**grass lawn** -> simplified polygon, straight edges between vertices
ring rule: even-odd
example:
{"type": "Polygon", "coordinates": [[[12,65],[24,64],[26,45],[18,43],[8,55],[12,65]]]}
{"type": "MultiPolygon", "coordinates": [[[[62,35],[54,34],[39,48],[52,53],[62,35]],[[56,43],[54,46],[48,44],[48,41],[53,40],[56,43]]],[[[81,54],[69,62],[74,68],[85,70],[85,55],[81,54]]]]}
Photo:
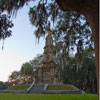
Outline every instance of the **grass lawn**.
{"type": "Polygon", "coordinates": [[[48,90],[78,90],[76,88],[69,84],[59,84],[55,85],[48,85],[48,90]]]}
{"type": "Polygon", "coordinates": [[[80,94],[82,95],[76,94],[12,94],[8,93],[10,94],[5,93],[1,93],[0,96],[0,100],[98,100],[98,96],[93,94],[80,94]]]}
{"type": "Polygon", "coordinates": [[[22,84],[13,86],[7,88],[6,90],[23,90],[23,91],[27,89],[30,85],[31,84],[22,84]]]}

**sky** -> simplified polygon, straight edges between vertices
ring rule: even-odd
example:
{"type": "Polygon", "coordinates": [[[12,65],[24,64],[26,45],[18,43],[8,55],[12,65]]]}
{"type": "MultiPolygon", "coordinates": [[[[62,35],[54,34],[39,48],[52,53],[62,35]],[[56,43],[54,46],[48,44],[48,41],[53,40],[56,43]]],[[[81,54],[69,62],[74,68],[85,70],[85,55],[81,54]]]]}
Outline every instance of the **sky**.
{"type": "Polygon", "coordinates": [[[19,71],[21,67],[22,64],[31,60],[35,58],[37,54],[42,54],[43,52],[43,48],[45,44],[45,38],[41,38],[39,42],[39,43],[38,45],[38,40],[36,43],[36,38],[33,33],[34,33],[35,28],[30,24],[29,18],[28,14],[29,8],[28,6],[24,6],[21,10],[18,11],[16,18],[13,18],[14,27],[10,30],[12,30],[12,36],[8,38],[4,41],[4,48],[2,51],[2,41],[0,41],[0,81],[4,81],[4,82],[8,80],[8,76],[14,71],[19,71]]]}

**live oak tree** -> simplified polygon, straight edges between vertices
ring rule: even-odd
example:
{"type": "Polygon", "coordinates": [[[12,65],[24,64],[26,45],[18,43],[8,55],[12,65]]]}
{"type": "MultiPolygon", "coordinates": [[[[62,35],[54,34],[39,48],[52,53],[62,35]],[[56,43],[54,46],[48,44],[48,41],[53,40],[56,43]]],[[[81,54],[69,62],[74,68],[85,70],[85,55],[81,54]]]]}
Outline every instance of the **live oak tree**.
{"type": "Polygon", "coordinates": [[[68,63],[68,56],[71,55],[71,52],[74,52],[72,56],[74,56],[75,55],[75,51],[77,51],[76,56],[77,62],[77,72],[80,67],[81,69],[83,54],[83,50],[87,48],[89,48],[91,53],[92,49],[93,51],[94,46],[92,38],[91,30],[88,24],[88,23],[83,15],[79,15],[78,13],[71,11],[66,11],[66,13],[63,13],[62,11],[62,15],[60,15],[58,20],[57,21],[55,26],[52,30],[52,36],[53,36],[56,48],[57,58],[59,58],[61,53],[62,57],[62,62],[64,62],[63,60],[67,61],[68,63]]]}
{"type": "MultiPolygon", "coordinates": [[[[75,11],[81,14],[85,15],[86,18],[92,30],[94,43],[95,48],[96,60],[96,67],[97,73],[98,87],[99,85],[99,30],[98,26],[99,20],[98,15],[99,17],[99,12],[98,14],[99,8],[98,9],[99,5],[99,0],[56,0],[56,2],[60,7],[61,9],[65,11],[69,10],[71,11],[75,11]]],[[[30,1],[32,0],[25,0],[21,1],[23,0],[1,0],[1,6],[10,13],[16,12],[18,9],[24,6],[24,4],[30,1]]],[[[44,16],[47,13],[46,10],[45,10],[48,5],[46,7],[45,5],[50,2],[47,0],[40,0],[38,4],[38,7],[37,12],[41,14],[41,16],[42,16],[44,17],[41,17],[35,16],[39,18],[39,23],[41,23],[41,25],[40,29],[41,28],[45,27],[43,26],[42,25],[47,19],[44,18],[48,18],[46,17],[48,16],[44,16]],[[45,12],[45,14],[43,13],[42,15],[42,12],[45,12]],[[42,6],[42,10],[40,9],[42,6]],[[46,19],[44,20],[42,19],[46,19]]],[[[57,13],[57,9],[56,11],[57,6],[52,6],[52,5],[56,3],[52,3],[52,4],[50,8],[48,9],[51,9],[49,14],[52,14],[54,15],[53,19],[52,17],[53,21],[54,21],[55,13],[57,13]],[[54,8],[54,12],[53,10],[54,8]]],[[[41,35],[38,35],[40,37],[42,35],[41,33],[43,32],[47,32],[45,30],[39,31],[35,34],[39,34],[39,32],[41,35]]],[[[48,27],[50,25],[49,22],[47,23],[48,27]]],[[[39,30],[39,27],[37,27],[38,28],[39,30]]],[[[35,1],[33,0],[31,1],[35,1]]],[[[51,15],[47,15],[49,16],[51,15]]],[[[34,10],[34,7],[33,8],[34,10]]]]}
{"type": "Polygon", "coordinates": [[[0,40],[3,40],[2,48],[3,50],[4,44],[4,40],[12,35],[12,31],[9,29],[13,27],[13,24],[11,20],[10,21],[10,16],[6,14],[3,14],[1,10],[0,11],[0,40]]]}
{"type": "Polygon", "coordinates": [[[12,35],[11,33],[13,32],[9,29],[13,27],[13,24],[11,20],[10,19],[11,16],[8,14],[6,13],[8,12],[4,12],[4,7],[3,9],[2,1],[0,0],[0,40],[4,40],[12,35]]]}
{"type": "Polygon", "coordinates": [[[13,71],[11,74],[10,76],[9,74],[8,81],[11,85],[13,83],[17,84],[24,83],[24,75],[22,75],[22,73],[18,71],[13,71]]]}
{"type": "Polygon", "coordinates": [[[70,10],[75,11],[77,12],[85,15],[87,20],[89,22],[90,28],[91,26],[93,36],[95,49],[96,59],[96,70],[97,74],[98,86],[99,89],[99,0],[56,0],[56,1],[61,8],[65,11],[70,10]]]}
{"type": "MultiPolygon", "coordinates": [[[[87,49],[83,51],[83,62],[81,70],[77,71],[79,72],[76,71],[77,65],[76,58],[74,57],[70,57],[70,58],[69,62],[65,63],[67,62],[64,62],[64,69],[65,70],[61,71],[61,76],[64,81],[64,83],[66,83],[73,84],[79,88],[84,89],[85,89],[85,92],[88,88],[88,92],[93,93],[97,93],[97,82],[96,71],[95,58],[93,50],[91,54],[89,49],[87,49]]],[[[61,66],[61,63],[59,63],[59,66],[61,66]]]]}

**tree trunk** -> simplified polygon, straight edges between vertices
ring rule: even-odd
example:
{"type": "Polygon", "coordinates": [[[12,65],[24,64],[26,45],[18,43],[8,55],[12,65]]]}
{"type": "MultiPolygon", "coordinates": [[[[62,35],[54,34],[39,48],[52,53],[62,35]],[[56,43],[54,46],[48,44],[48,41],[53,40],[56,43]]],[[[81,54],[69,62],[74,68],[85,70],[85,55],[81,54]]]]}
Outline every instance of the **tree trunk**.
{"type": "Polygon", "coordinates": [[[97,79],[97,86],[99,91],[99,75],[100,77],[99,72],[99,0],[56,0],[56,1],[61,8],[61,9],[65,11],[70,10],[75,11],[81,14],[84,14],[86,18],[89,23],[90,26],[92,30],[94,42],[95,49],[96,61],[96,65],[97,79]]]}
{"type": "Polygon", "coordinates": [[[62,65],[61,68],[62,66],[62,71],[64,71],[64,60],[62,58],[62,65]]]}
{"type": "Polygon", "coordinates": [[[28,84],[29,83],[28,74],[27,72],[26,77],[26,84],[28,84]]]}
{"type": "Polygon", "coordinates": [[[95,89],[94,78],[92,80],[92,93],[95,93],[95,89]]]}

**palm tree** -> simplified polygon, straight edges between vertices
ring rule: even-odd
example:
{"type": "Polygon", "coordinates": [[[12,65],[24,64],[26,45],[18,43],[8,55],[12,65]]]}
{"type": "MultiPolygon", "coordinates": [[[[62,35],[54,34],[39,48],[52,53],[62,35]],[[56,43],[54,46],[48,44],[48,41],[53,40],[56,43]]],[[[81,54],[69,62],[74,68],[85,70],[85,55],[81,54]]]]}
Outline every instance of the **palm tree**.
{"type": "Polygon", "coordinates": [[[22,74],[25,75],[25,80],[28,85],[29,81],[29,80],[33,72],[33,66],[30,64],[26,62],[26,63],[23,64],[20,71],[21,71],[22,74]]]}

